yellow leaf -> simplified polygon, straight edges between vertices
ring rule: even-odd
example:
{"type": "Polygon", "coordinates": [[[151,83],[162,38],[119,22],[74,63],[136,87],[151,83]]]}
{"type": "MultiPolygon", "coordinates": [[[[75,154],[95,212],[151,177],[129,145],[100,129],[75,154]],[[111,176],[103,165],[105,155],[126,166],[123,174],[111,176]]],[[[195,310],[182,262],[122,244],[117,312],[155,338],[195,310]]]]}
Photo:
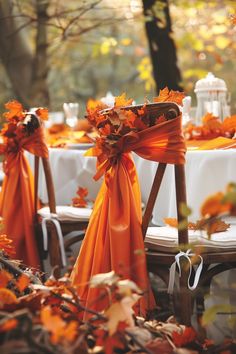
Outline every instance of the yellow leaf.
{"type": "Polygon", "coordinates": [[[218,36],[215,41],[215,44],[217,48],[224,50],[225,48],[229,46],[230,42],[230,40],[225,36],[218,36]]]}
{"type": "Polygon", "coordinates": [[[132,307],[138,299],[134,296],[126,296],[119,302],[113,303],[105,313],[108,319],[107,326],[108,327],[109,335],[113,335],[116,331],[120,322],[125,322],[130,327],[134,327],[134,321],[133,317],[134,311],[132,307]]]}

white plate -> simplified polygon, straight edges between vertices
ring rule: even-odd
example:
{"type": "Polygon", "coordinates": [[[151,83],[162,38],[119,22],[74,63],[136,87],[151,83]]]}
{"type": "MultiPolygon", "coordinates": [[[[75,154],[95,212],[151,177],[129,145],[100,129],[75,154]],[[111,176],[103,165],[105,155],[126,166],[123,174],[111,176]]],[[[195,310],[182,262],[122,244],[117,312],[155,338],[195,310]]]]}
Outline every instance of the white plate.
{"type": "Polygon", "coordinates": [[[69,149],[71,149],[86,150],[94,146],[94,144],[92,143],[70,143],[65,146],[69,149]]]}

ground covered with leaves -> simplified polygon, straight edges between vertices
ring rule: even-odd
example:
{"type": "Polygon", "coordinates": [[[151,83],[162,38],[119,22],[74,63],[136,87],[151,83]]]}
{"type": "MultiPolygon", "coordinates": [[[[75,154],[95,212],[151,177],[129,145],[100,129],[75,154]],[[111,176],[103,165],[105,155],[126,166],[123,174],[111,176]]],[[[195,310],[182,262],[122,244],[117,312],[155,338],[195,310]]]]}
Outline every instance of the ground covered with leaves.
{"type": "Polygon", "coordinates": [[[1,234],[0,240],[0,348],[2,353],[7,354],[29,353],[34,354],[50,354],[103,353],[107,354],[116,353],[162,353],[166,354],[177,353],[182,354],[215,353],[228,354],[236,352],[236,344],[231,339],[216,347],[213,342],[209,340],[200,341],[198,334],[193,328],[177,324],[172,316],[167,322],[160,322],[152,316],[148,320],[134,315],[133,306],[143,293],[131,280],[122,280],[113,272],[95,275],[90,282],[90,287],[102,287],[111,299],[109,307],[102,312],[96,312],[83,306],[77,295],[76,287],[72,286],[69,277],[65,276],[60,279],[56,279],[52,276],[43,283],[41,275],[36,271],[26,268],[11,258],[11,241],[1,234]]]}

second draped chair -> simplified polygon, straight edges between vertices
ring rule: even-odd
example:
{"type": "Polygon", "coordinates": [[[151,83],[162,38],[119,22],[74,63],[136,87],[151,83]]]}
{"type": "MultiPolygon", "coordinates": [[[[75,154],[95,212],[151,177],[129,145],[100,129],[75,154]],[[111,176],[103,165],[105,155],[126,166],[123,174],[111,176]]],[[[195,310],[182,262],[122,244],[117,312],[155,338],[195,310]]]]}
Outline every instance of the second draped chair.
{"type": "Polygon", "coordinates": [[[52,175],[48,158],[41,158],[43,170],[45,177],[48,196],[48,207],[44,207],[38,210],[38,204],[37,200],[38,192],[39,166],[40,158],[36,156],[34,158],[34,170],[35,216],[35,227],[40,253],[41,263],[48,253],[50,264],[54,270],[54,275],[58,277],[61,275],[61,269],[67,265],[66,252],[70,247],[72,245],[83,240],[84,236],[92,210],[89,208],[79,208],[68,206],[57,206],[56,203],[55,194],[52,175]],[[49,252],[45,252],[46,249],[49,252]]]}

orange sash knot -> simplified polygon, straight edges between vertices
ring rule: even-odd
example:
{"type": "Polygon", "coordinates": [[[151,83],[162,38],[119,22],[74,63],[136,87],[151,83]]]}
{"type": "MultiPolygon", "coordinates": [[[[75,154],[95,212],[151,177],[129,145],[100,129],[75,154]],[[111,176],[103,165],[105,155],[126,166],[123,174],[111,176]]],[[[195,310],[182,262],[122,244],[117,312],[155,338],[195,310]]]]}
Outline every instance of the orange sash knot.
{"type": "Polygon", "coordinates": [[[39,259],[33,225],[34,213],[34,184],[32,172],[28,162],[24,154],[24,149],[40,157],[48,157],[48,150],[44,140],[43,131],[41,127],[40,127],[31,135],[21,139],[17,148],[10,150],[9,148],[6,154],[4,164],[5,175],[0,196],[0,214],[4,220],[4,231],[13,241],[14,246],[16,250],[16,258],[23,261],[26,265],[38,268],[40,264],[39,259]]]}
{"type": "Polygon", "coordinates": [[[145,129],[137,133],[129,133],[120,138],[114,147],[96,147],[87,152],[86,156],[98,156],[97,172],[94,178],[98,179],[104,174],[105,178],[95,202],[93,211],[79,255],[72,271],[71,278],[74,285],[78,285],[78,293],[84,305],[98,311],[105,309],[110,304],[107,298],[98,298],[101,294],[100,289],[90,288],[88,284],[91,277],[96,274],[109,272],[113,270],[124,278],[132,279],[146,293],[140,302],[139,312],[143,315],[154,305],[152,296],[150,296],[145,253],[141,225],[142,221],[141,204],[141,197],[137,174],[130,152],[133,151],[143,158],[160,162],[174,164],[184,164],[186,147],[181,132],[181,119],[179,117],[145,129]]]}

